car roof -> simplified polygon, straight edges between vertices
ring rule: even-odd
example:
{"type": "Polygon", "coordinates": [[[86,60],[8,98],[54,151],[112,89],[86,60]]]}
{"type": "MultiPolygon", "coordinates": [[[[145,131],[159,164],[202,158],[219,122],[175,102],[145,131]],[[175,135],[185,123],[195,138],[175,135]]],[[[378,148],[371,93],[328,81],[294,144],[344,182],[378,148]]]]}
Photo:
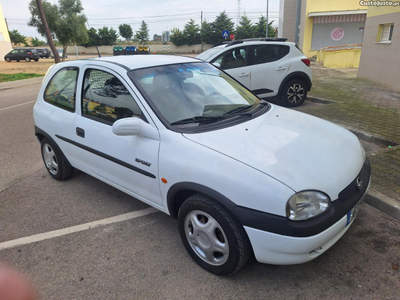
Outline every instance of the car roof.
{"type": "Polygon", "coordinates": [[[225,49],[223,48],[236,47],[246,45],[264,45],[269,44],[280,45],[295,46],[295,43],[290,42],[276,41],[244,41],[240,43],[236,43],[231,45],[228,43],[215,46],[212,48],[225,49]]]}
{"type": "Polygon", "coordinates": [[[198,59],[189,57],[172,55],[167,55],[137,54],[139,55],[119,56],[115,56],[95,58],[87,59],[95,62],[109,62],[124,66],[126,68],[131,70],[144,68],[164,65],[184,63],[188,63],[203,62],[198,59]]]}

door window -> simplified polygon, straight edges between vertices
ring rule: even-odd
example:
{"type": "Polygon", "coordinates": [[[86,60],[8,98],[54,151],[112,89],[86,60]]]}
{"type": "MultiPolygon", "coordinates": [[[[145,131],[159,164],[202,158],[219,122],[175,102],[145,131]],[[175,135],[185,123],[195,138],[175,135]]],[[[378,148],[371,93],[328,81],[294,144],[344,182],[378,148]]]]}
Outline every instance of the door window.
{"type": "Polygon", "coordinates": [[[247,65],[247,53],[248,48],[246,47],[241,47],[237,48],[231,49],[225,52],[214,60],[213,62],[219,63],[221,65],[221,69],[225,70],[227,69],[231,69],[241,67],[243,67],[247,65]]]}
{"type": "Polygon", "coordinates": [[[56,73],[50,81],[46,88],[44,95],[44,100],[49,103],[58,107],[66,110],[71,112],[75,112],[75,100],[76,84],[78,73],[78,68],[72,67],[62,69],[56,73]]]}
{"type": "Polygon", "coordinates": [[[18,52],[18,50],[15,50],[11,51],[11,54],[17,54],[18,52]]]}
{"type": "Polygon", "coordinates": [[[143,119],[142,112],[133,98],[130,93],[118,78],[111,74],[103,71],[93,69],[89,69],[85,72],[82,96],[82,115],[97,121],[107,124],[112,125],[116,120],[129,117],[136,116],[143,119]]]}
{"type": "Polygon", "coordinates": [[[280,60],[281,59],[286,56],[289,52],[290,48],[289,46],[281,45],[274,45],[268,44],[266,45],[258,45],[253,47],[254,51],[254,64],[259,64],[268,63],[280,60]]]}

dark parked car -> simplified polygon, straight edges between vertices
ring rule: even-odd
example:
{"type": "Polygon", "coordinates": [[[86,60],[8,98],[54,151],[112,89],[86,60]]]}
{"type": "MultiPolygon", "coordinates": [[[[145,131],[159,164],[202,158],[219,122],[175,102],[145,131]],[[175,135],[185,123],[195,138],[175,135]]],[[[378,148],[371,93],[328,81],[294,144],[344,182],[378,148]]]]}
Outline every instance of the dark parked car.
{"type": "Polygon", "coordinates": [[[36,50],[38,53],[41,59],[42,58],[51,58],[52,56],[52,52],[49,50],[45,48],[40,48],[42,49],[36,49],[36,50]]]}
{"type": "Polygon", "coordinates": [[[29,62],[32,60],[38,61],[40,57],[36,49],[29,48],[26,48],[22,49],[15,49],[5,55],[4,59],[8,62],[15,60],[18,62],[21,60],[26,60],[24,61],[29,62]]]}

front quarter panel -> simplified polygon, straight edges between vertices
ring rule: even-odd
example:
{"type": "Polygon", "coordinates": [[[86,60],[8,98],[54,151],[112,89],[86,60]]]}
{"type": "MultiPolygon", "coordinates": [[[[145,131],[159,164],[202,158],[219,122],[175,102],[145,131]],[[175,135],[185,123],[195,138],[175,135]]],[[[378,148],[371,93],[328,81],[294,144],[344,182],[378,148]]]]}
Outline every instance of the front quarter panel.
{"type": "Polygon", "coordinates": [[[163,129],[160,133],[161,138],[160,157],[159,178],[165,178],[167,183],[161,183],[160,187],[162,196],[164,200],[165,211],[169,214],[167,202],[168,191],[174,184],[185,182],[189,182],[204,186],[215,191],[231,201],[236,205],[245,207],[282,216],[286,216],[285,208],[287,200],[294,194],[293,190],[278,181],[239,161],[231,158],[199,144],[189,140],[181,134],[163,129]]]}

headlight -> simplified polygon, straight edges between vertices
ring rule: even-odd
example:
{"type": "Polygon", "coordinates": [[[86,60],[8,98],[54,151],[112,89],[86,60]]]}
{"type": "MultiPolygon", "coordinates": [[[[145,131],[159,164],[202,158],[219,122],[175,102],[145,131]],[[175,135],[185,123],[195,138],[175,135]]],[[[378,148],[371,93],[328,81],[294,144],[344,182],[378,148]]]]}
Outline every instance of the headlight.
{"type": "Polygon", "coordinates": [[[312,218],[321,214],[329,209],[331,202],[329,197],[325,194],[321,192],[315,191],[304,191],[296,194],[291,197],[287,203],[287,209],[286,207],[287,216],[290,220],[297,221],[306,220],[312,218]]]}

